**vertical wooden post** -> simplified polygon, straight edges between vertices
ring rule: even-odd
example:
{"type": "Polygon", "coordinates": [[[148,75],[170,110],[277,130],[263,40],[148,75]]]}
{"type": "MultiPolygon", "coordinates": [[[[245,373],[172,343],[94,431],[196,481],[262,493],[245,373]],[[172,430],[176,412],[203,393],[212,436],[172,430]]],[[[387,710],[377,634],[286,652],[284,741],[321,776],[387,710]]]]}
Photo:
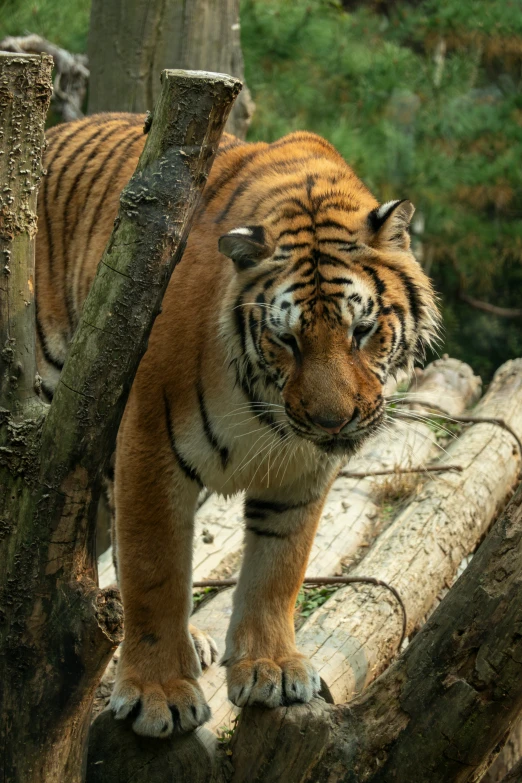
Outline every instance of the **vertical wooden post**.
{"type": "Polygon", "coordinates": [[[21,415],[29,405],[38,401],[35,391],[36,365],[34,344],[35,340],[34,261],[36,225],[36,206],[38,187],[42,173],[42,155],[44,143],[44,125],[51,94],[52,57],[45,55],[24,55],[0,53],[0,405],[12,413],[21,415]]]}

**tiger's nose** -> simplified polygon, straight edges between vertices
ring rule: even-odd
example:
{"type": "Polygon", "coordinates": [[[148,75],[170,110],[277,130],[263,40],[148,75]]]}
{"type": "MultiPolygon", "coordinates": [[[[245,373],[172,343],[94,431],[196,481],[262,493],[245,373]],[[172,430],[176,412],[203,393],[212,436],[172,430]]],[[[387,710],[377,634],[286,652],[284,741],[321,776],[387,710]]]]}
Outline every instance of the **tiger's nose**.
{"type": "Polygon", "coordinates": [[[352,419],[353,417],[342,419],[331,419],[320,416],[311,417],[311,421],[316,425],[328,433],[334,435],[338,434],[352,419]]]}

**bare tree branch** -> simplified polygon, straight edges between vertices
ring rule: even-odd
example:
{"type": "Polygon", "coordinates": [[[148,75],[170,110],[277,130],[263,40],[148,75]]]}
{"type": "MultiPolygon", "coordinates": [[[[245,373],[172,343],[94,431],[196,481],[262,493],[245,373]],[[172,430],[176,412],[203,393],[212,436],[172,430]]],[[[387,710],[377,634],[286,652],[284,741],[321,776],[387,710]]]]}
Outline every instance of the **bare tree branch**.
{"type": "Polygon", "coordinates": [[[460,290],[459,295],[460,299],[474,308],[493,315],[505,318],[518,318],[522,317],[522,309],[518,308],[506,308],[491,304],[475,298],[461,291],[460,290]]]}

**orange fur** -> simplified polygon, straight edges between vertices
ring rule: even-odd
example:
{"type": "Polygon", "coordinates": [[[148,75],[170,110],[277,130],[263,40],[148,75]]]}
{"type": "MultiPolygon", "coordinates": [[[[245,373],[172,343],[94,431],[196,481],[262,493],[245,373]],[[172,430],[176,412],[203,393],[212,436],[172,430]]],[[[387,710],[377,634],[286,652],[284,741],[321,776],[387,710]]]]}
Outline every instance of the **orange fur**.
{"type": "MultiPolygon", "coordinates": [[[[293,608],[326,494],[340,463],[380,426],[384,416],[383,383],[399,367],[409,367],[436,330],[438,316],[431,286],[410,251],[407,229],[414,208],[407,201],[380,205],[331,145],[311,133],[294,133],[273,144],[245,144],[224,136],[182,260],[174,273],[133,386],[119,432],[116,452],[115,495],[118,564],[127,629],[111,707],[122,718],[141,702],[134,730],[152,736],[166,736],[177,722],[182,731],[197,727],[210,715],[197,680],[201,664],[214,658],[210,644],[198,630],[189,628],[193,518],[201,485],[226,495],[245,489],[246,547],[225,654],[230,696],[236,704],[308,701],[319,689],[319,680],[308,661],[294,648],[293,608]]],[[[110,114],[96,116],[51,130],[46,160],[48,171],[39,202],[40,231],[37,242],[37,295],[40,369],[50,396],[117,212],[119,193],[131,175],[144,143],[140,117],[110,114]]]]}

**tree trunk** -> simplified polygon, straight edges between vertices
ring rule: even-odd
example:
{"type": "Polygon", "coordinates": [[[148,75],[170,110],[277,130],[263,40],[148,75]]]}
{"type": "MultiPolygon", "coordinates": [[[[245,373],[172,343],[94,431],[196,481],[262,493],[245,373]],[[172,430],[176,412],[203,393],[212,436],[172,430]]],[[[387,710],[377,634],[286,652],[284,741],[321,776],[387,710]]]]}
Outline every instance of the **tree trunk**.
{"type": "MultiPolygon", "coordinates": [[[[3,779],[12,783],[80,783],[83,777],[87,734],[93,693],[111,653],[121,639],[122,610],[116,590],[98,590],[94,542],[101,470],[112,451],[127,396],[172,270],[181,257],[198,197],[205,183],[232,102],[241,85],[233,79],[217,75],[166,71],[152,126],[136,171],[121,197],[119,215],[83,311],[56,393],[46,416],[41,405],[37,417],[22,419],[11,411],[22,397],[21,386],[1,384],[0,413],[0,666],[0,752],[3,779]]],[[[33,300],[29,285],[28,307],[0,310],[0,332],[25,336],[29,343],[12,342],[13,355],[3,367],[2,379],[21,363],[21,378],[26,378],[25,353],[33,356],[34,343],[29,318],[33,300]]],[[[14,103],[31,95],[33,57],[8,56],[2,87],[14,103]],[[29,71],[18,79],[18,62],[29,59],[29,71]]],[[[28,169],[39,172],[44,113],[21,110],[14,125],[21,122],[23,139],[27,139],[35,117],[40,117],[39,133],[17,167],[18,176],[28,169]]],[[[37,80],[34,100],[50,97],[48,81],[43,88],[37,80]]],[[[6,140],[11,114],[5,111],[0,115],[6,140]]],[[[14,214],[25,214],[24,199],[12,204],[14,214]]],[[[28,276],[32,261],[17,259],[28,276]]],[[[12,157],[8,148],[0,160],[12,157]]]]}
{"type": "Polygon", "coordinates": [[[522,486],[464,573],[403,654],[368,690],[349,705],[329,705],[317,699],[309,704],[268,710],[254,707],[244,709],[227,752],[219,757],[221,768],[214,773],[197,735],[144,745],[129,741],[131,726],[115,722],[107,711],[94,722],[91,735],[97,740],[89,752],[88,783],[124,783],[132,777],[138,783],[172,783],[173,779],[190,780],[190,757],[196,771],[194,781],[228,780],[232,783],[446,783],[476,783],[522,707],[522,486]],[[185,777],[173,777],[172,770],[183,769],[185,777]]]}
{"type": "Polygon", "coordinates": [[[39,408],[35,384],[36,376],[34,286],[34,243],[37,223],[36,208],[38,188],[42,172],[42,153],[44,142],[44,124],[51,96],[51,76],[53,61],[50,56],[6,54],[0,53],[0,334],[0,405],[18,418],[29,406],[39,408]]]}
{"type": "MultiPolygon", "coordinates": [[[[164,68],[180,68],[229,73],[243,81],[243,60],[240,41],[239,0],[92,0],[88,51],[90,72],[89,112],[112,111],[144,112],[152,109],[158,95],[160,86],[157,74],[164,68]]],[[[231,113],[226,130],[245,139],[245,135],[255,107],[245,86],[231,113]]]]}

